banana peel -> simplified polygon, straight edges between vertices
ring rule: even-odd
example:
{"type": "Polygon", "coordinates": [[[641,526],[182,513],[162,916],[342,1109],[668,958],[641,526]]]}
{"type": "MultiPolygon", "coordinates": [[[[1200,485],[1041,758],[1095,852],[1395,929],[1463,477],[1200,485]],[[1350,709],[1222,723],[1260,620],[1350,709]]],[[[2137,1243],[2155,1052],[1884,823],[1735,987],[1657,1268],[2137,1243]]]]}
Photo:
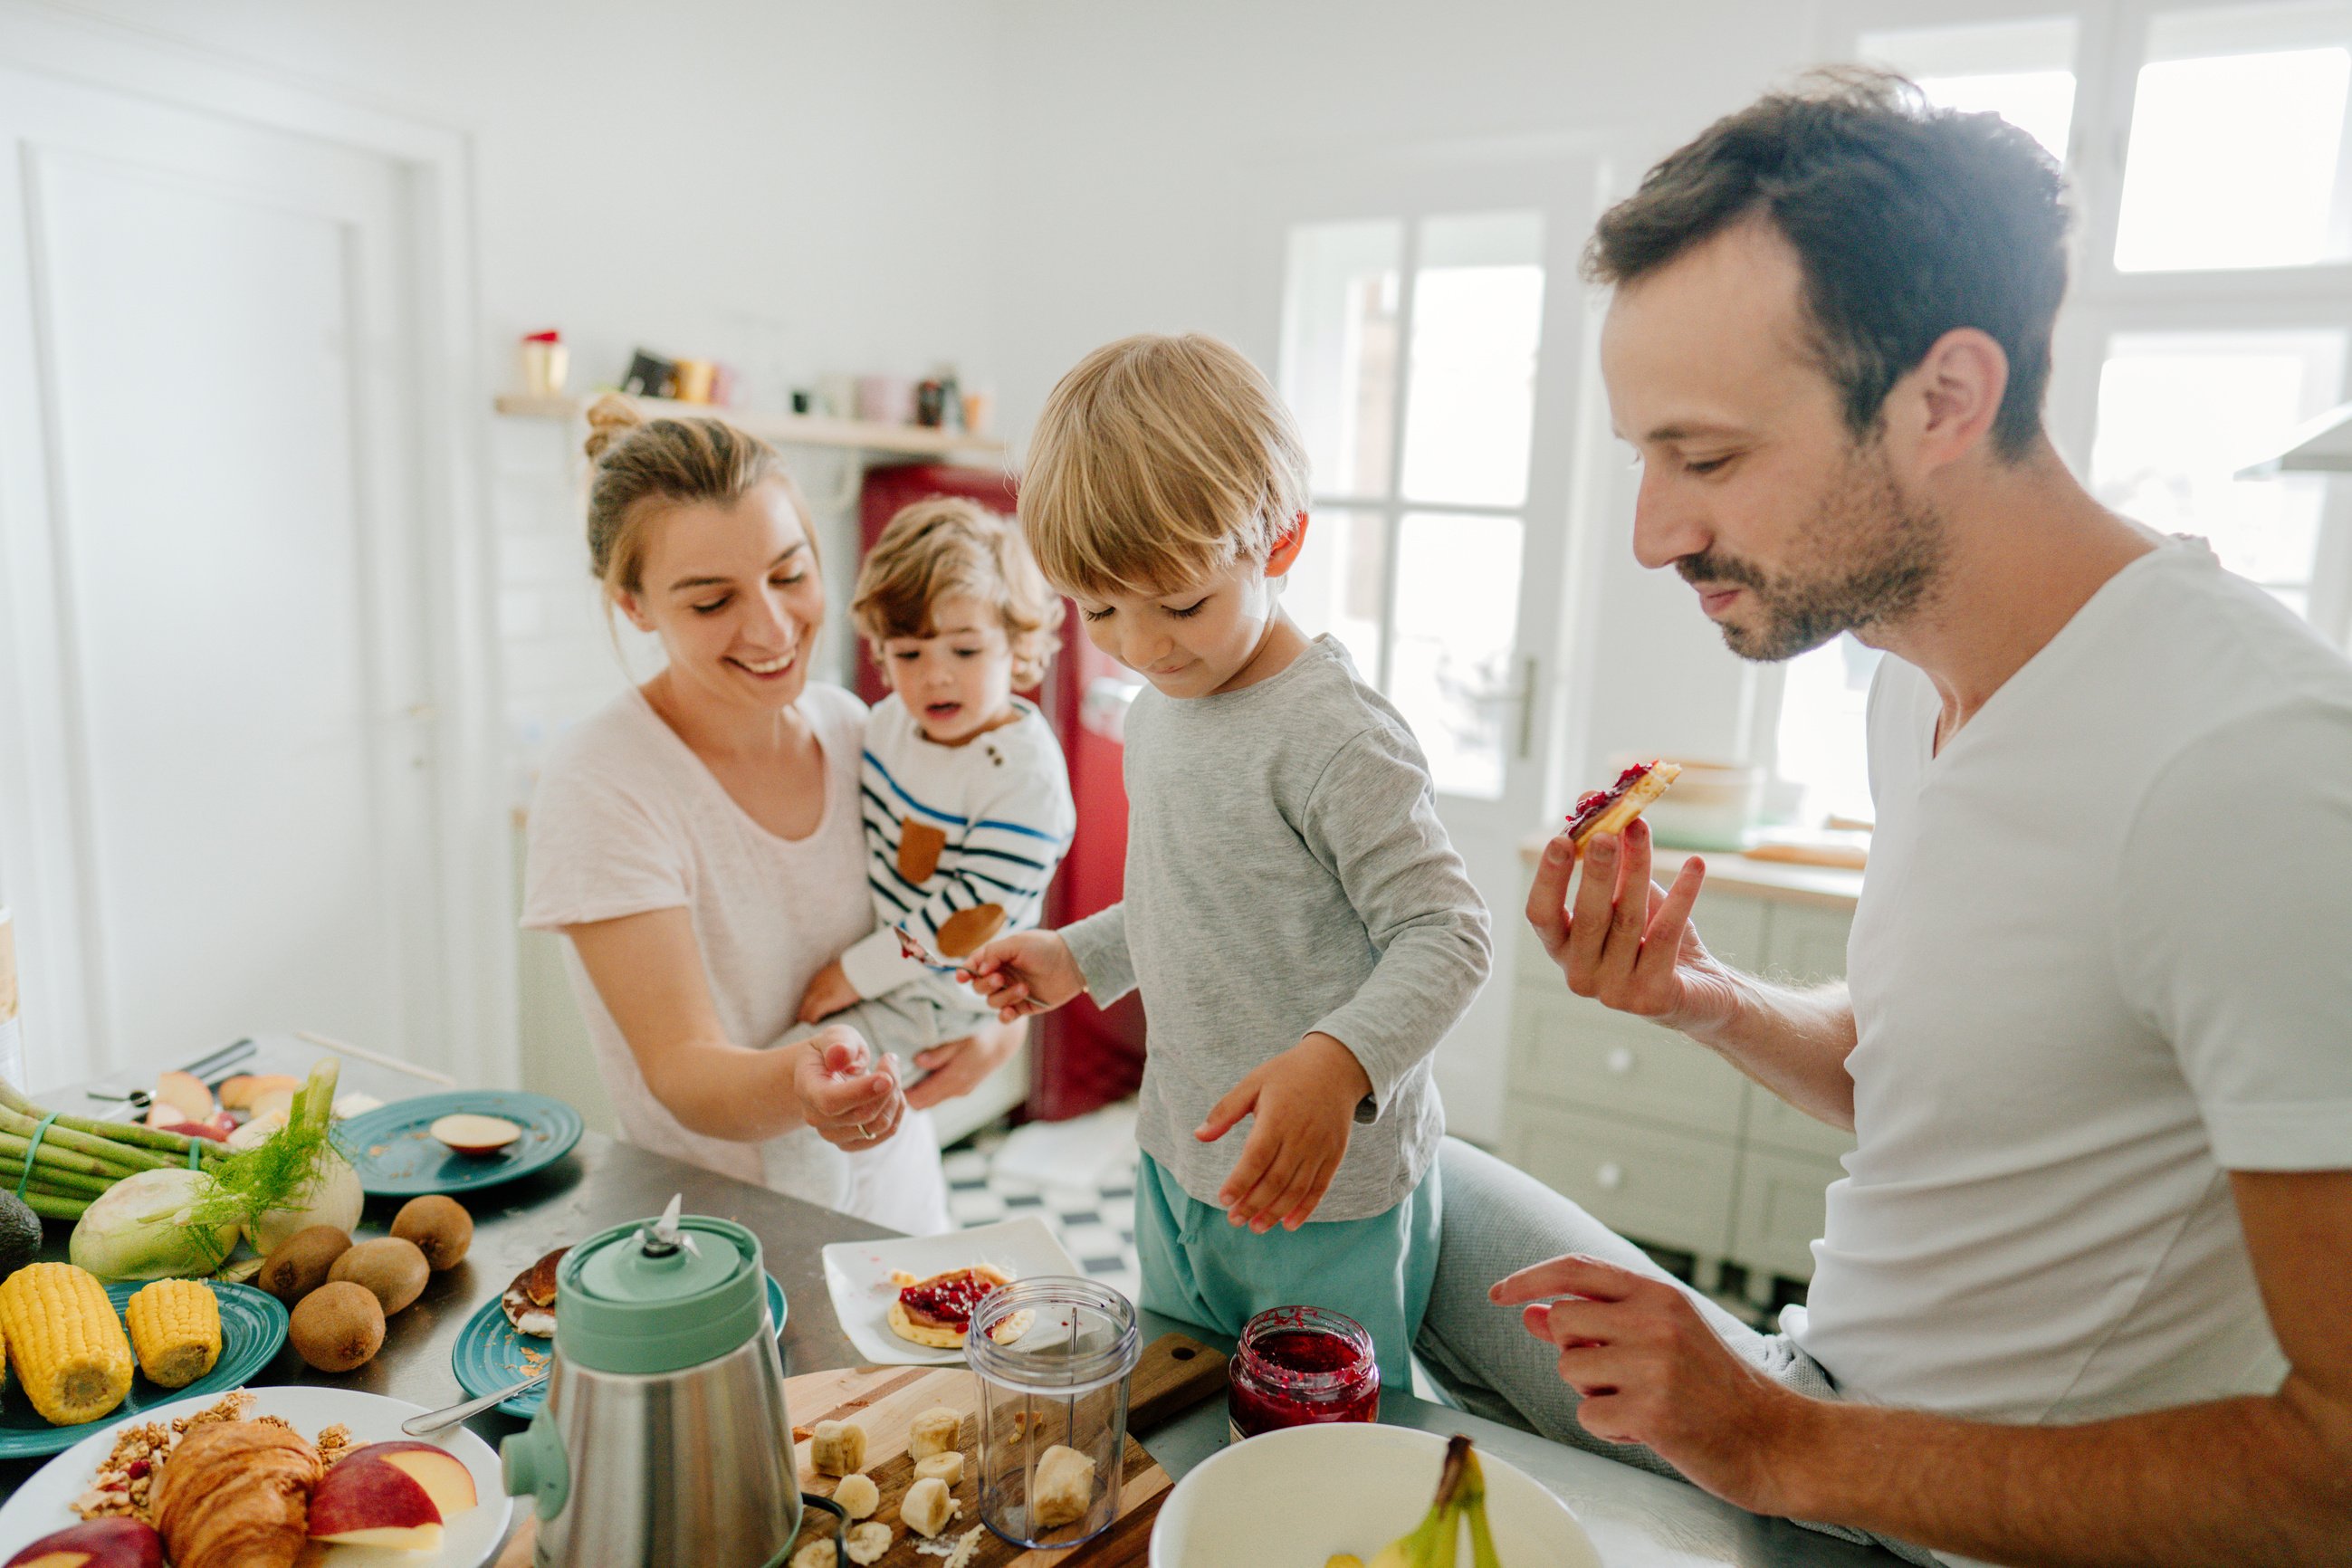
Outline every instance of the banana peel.
{"type": "Polygon", "coordinates": [[[1429,1511],[1415,1528],[1378,1552],[1365,1568],[1455,1568],[1464,1525],[1467,1525],[1471,1542],[1471,1568],[1501,1568],[1486,1513],[1483,1472],[1468,1436],[1456,1435],[1449,1442],[1435,1495],[1429,1511]]]}

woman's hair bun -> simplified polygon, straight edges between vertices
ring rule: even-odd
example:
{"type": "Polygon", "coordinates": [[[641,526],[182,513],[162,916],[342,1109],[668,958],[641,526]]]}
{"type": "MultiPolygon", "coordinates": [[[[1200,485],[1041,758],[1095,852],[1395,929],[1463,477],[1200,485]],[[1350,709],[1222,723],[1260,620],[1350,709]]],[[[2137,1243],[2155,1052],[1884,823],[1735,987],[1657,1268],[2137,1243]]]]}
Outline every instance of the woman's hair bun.
{"type": "Polygon", "coordinates": [[[593,463],[614,443],[646,422],[643,415],[629,399],[616,393],[605,393],[587,410],[586,417],[590,429],[584,444],[585,454],[593,463]]]}

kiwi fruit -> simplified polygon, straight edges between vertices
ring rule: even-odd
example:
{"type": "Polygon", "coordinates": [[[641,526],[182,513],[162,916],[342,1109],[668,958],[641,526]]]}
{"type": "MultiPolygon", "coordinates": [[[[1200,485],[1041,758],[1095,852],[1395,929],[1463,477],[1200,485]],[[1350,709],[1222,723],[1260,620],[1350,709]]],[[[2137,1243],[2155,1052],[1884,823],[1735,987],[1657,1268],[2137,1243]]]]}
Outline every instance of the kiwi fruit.
{"type": "Polygon", "coordinates": [[[290,1308],[329,1279],[331,1268],[353,1245],[349,1235],[336,1227],[321,1225],[304,1228],[281,1242],[267,1258],[253,1282],[290,1308]]]}
{"type": "Polygon", "coordinates": [[[303,1360],[314,1369],[332,1373],[349,1372],[369,1361],[382,1346],[385,1330],[384,1313],[376,1297],[366,1286],[352,1281],[333,1281],[317,1288],[296,1304],[289,1317],[289,1338],[303,1360]]]}
{"type": "Polygon", "coordinates": [[[392,1236],[414,1243],[423,1253],[431,1270],[437,1272],[450,1268],[466,1257],[475,1227],[469,1213],[454,1200],[443,1194],[427,1194],[412,1199],[399,1211],[390,1228],[392,1236]]]}
{"type": "Polygon", "coordinates": [[[329,1272],[330,1282],[352,1282],[366,1288],[381,1305],[383,1316],[394,1315],[413,1302],[423,1290],[431,1272],[424,1253],[413,1241],[389,1237],[358,1243],[335,1259],[329,1272]]]}

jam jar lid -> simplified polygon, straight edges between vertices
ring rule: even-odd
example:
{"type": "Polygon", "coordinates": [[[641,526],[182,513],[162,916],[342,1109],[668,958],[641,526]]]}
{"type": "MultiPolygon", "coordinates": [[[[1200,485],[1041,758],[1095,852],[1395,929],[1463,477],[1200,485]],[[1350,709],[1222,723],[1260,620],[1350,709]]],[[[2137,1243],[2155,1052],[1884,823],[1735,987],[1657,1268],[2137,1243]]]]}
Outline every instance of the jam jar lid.
{"type": "Polygon", "coordinates": [[[722,1219],[680,1215],[675,1196],[662,1217],[615,1226],[570,1248],[558,1268],[556,1346],[560,1356],[575,1365],[607,1373],[652,1374],[680,1370],[727,1355],[760,1331],[767,1309],[760,1242],[747,1228],[722,1219]]]}

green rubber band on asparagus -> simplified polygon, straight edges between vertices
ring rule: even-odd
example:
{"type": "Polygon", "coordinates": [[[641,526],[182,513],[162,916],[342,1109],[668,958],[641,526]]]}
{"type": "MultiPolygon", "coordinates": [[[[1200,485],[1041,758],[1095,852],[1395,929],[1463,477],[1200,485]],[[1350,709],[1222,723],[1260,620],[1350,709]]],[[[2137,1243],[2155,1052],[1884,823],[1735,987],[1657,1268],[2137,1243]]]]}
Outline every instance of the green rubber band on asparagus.
{"type": "Polygon", "coordinates": [[[20,1201],[26,1198],[29,1184],[35,1170],[37,1152],[46,1133],[59,1113],[52,1111],[43,1117],[31,1135],[24,1158],[23,1171],[16,1186],[16,1194],[20,1201]]]}

